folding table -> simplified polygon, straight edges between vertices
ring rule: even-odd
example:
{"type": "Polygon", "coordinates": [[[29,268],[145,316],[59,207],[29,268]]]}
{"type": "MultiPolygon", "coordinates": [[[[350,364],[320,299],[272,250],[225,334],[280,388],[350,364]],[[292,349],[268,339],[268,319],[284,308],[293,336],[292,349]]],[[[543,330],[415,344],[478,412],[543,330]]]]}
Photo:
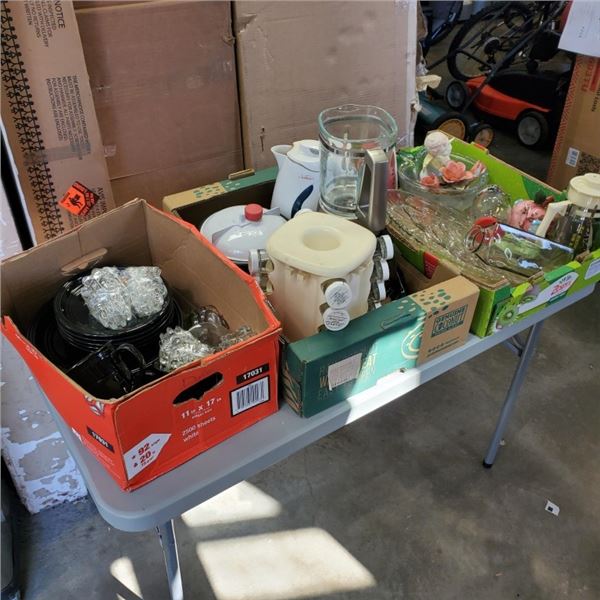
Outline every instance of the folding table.
{"type": "Polygon", "coordinates": [[[112,526],[123,531],[134,532],[156,528],[162,546],[172,600],[183,600],[182,582],[173,523],[174,518],[232,486],[252,476],[349,423],[353,422],[498,344],[505,343],[516,353],[519,359],[483,463],[486,468],[493,464],[535,347],[542,324],[549,317],[592,293],[595,286],[589,286],[486,338],[470,335],[463,346],[418,367],[393,373],[379,381],[377,385],[307,420],[300,417],[286,404],[276,413],[137,490],[129,493],[121,490],[99,463],[84,447],[47,400],[48,405],[67,446],[79,468],[101,516],[112,526]],[[527,337],[522,341],[518,335],[528,329],[527,337]]]}

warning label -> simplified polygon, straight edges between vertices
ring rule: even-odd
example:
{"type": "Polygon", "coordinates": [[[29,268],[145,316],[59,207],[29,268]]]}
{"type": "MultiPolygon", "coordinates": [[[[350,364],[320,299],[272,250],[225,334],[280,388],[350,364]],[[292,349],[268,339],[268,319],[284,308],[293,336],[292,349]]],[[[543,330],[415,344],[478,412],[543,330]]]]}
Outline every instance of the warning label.
{"type": "Polygon", "coordinates": [[[61,0],[49,1],[50,0],[42,1],[25,1],[25,12],[27,19],[27,24],[34,29],[35,36],[43,41],[44,46],[48,47],[50,40],[58,29],[62,29],[66,27],[62,4],[61,0]]]}
{"type": "Polygon", "coordinates": [[[47,78],[46,82],[54,121],[59,140],[70,144],[72,152],[80,158],[85,155],[90,154],[91,150],[87,125],[82,104],[78,75],[69,76],[47,78]]]}

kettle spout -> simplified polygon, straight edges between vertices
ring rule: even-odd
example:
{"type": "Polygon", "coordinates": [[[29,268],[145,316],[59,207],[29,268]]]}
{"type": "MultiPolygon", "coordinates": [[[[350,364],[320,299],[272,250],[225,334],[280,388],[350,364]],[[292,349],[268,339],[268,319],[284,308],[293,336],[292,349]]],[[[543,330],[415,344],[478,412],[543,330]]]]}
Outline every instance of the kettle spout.
{"type": "Polygon", "coordinates": [[[283,145],[278,145],[271,147],[271,151],[276,159],[278,167],[281,171],[287,157],[287,152],[292,149],[292,145],[286,144],[281,144],[283,145]]]}

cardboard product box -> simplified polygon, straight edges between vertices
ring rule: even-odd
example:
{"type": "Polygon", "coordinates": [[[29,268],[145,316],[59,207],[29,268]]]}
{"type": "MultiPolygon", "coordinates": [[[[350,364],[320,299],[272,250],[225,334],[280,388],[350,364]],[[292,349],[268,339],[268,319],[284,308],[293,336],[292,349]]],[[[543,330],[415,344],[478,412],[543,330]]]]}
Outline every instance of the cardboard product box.
{"type": "Polygon", "coordinates": [[[199,222],[214,211],[210,202],[210,209],[200,202],[218,196],[221,209],[239,204],[257,203],[266,208],[270,207],[274,186],[278,170],[277,167],[271,167],[240,177],[236,174],[231,174],[227,179],[163,197],[162,209],[168,212],[183,211],[187,214],[186,206],[195,214],[189,219],[181,213],[182,218],[191,223],[199,222]],[[212,211],[204,216],[200,214],[205,208],[212,211]]]}
{"type": "Polygon", "coordinates": [[[318,136],[317,116],[324,109],[348,103],[376,105],[387,110],[397,121],[400,138],[410,145],[411,123],[411,106],[415,98],[416,3],[387,1],[377,2],[259,2],[243,0],[233,3],[243,129],[245,166],[258,169],[275,164],[270,148],[275,145],[318,136]]]}
{"type": "Polygon", "coordinates": [[[121,204],[140,195],[159,208],[163,196],[185,190],[199,184],[219,180],[243,167],[241,135],[234,44],[231,28],[231,7],[229,2],[179,2],[156,0],[151,2],[93,3],[91,8],[80,8],[76,13],[96,111],[105,148],[107,163],[116,203],[121,204]]]}
{"type": "Polygon", "coordinates": [[[590,172],[600,173],[600,58],[581,55],[577,57],[554,148],[548,175],[548,183],[558,189],[566,189],[571,178],[590,172]]]}
{"type": "Polygon", "coordinates": [[[114,207],[103,148],[94,107],[74,11],[70,2],[62,1],[2,1],[2,92],[1,115],[36,240],[40,243],[66,231],[92,217],[114,207]],[[95,194],[95,204],[85,216],[78,216],[60,206],[59,202],[76,180],[95,194]]]}
{"type": "Polygon", "coordinates": [[[80,226],[73,231],[5,261],[1,264],[2,290],[2,332],[22,356],[50,400],[82,442],[104,466],[121,488],[132,491],[277,410],[279,324],[267,307],[263,294],[251,277],[243,273],[201,237],[195,228],[140,201],[136,200],[80,226]],[[247,324],[257,332],[255,336],[224,351],[187,365],[121,398],[106,400],[94,398],[56,367],[29,342],[24,332],[41,306],[52,298],[62,283],[81,270],[94,266],[115,265],[157,265],[173,290],[194,306],[213,305],[219,308],[233,329],[247,324]]]}
{"type": "Polygon", "coordinates": [[[378,380],[398,370],[412,368],[462,345],[466,340],[480,290],[464,277],[458,276],[434,285],[427,279],[413,275],[412,285],[418,281],[420,290],[402,299],[390,302],[350,322],[346,328],[338,332],[324,331],[286,346],[282,359],[282,396],[302,416],[309,417],[377,384],[378,380]]]}
{"type": "MultiPolygon", "coordinates": [[[[493,288],[480,285],[480,294],[472,324],[471,331],[480,337],[484,337],[512,324],[525,317],[589,285],[593,285],[600,280],[600,248],[580,256],[568,263],[548,272],[541,272],[520,285],[512,286],[506,281],[493,288]]],[[[513,202],[519,199],[534,198],[537,191],[542,191],[545,196],[552,195],[558,200],[563,200],[563,195],[559,191],[494,157],[484,148],[455,139],[451,144],[460,155],[483,162],[489,171],[489,184],[497,184],[507,193],[513,202]]],[[[420,271],[432,278],[439,267],[444,269],[453,267],[413,241],[394,237],[394,241],[404,257],[420,271]]]]}

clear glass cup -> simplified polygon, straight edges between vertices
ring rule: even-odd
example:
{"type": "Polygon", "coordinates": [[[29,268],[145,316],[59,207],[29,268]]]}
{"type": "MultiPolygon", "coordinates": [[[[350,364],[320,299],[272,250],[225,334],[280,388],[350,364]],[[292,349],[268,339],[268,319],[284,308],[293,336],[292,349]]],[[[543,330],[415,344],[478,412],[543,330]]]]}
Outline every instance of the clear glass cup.
{"type": "Polygon", "coordinates": [[[350,104],[323,110],[318,118],[321,145],[320,192],[320,206],[323,211],[352,219],[356,216],[360,180],[365,164],[366,150],[381,149],[388,158],[388,180],[386,184],[388,189],[396,189],[396,167],[395,150],[398,133],[397,125],[389,113],[382,109],[374,106],[350,104]]]}

